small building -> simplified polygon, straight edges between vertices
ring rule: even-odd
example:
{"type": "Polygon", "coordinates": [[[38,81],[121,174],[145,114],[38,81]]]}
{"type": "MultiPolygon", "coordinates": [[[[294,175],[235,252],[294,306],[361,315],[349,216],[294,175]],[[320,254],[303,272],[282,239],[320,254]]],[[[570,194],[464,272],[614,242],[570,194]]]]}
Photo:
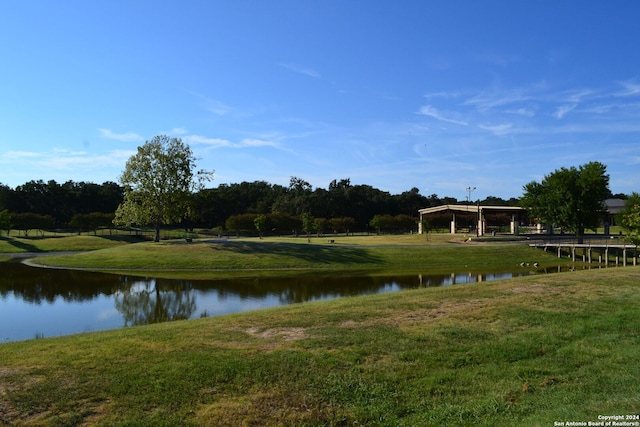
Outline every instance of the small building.
{"type": "Polygon", "coordinates": [[[434,207],[421,209],[419,211],[420,219],[418,227],[418,233],[422,234],[424,232],[423,227],[424,220],[431,215],[443,213],[451,214],[450,229],[451,234],[455,234],[458,227],[456,215],[461,216],[475,215],[476,233],[479,237],[485,235],[487,231],[487,225],[486,214],[491,213],[501,213],[510,215],[510,233],[516,235],[519,233],[518,228],[519,222],[518,217],[526,212],[523,208],[515,206],[493,206],[471,205],[443,205],[434,207]]]}
{"type": "Polygon", "coordinates": [[[604,230],[604,234],[606,235],[610,234],[610,226],[617,224],[615,218],[618,213],[624,209],[625,204],[625,200],[616,198],[612,198],[610,199],[606,199],[604,203],[605,205],[605,211],[603,223],[604,230]]]}

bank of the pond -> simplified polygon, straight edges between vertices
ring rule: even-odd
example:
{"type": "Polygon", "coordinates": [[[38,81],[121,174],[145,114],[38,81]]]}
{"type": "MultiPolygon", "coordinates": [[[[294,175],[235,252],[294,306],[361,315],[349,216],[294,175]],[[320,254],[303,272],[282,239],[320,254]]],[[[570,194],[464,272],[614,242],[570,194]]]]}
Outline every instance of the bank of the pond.
{"type": "Polygon", "coordinates": [[[552,425],[556,422],[596,422],[599,415],[637,414],[640,397],[636,381],[640,376],[640,267],[626,267],[537,276],[451,288],[436,288],[304,304],[234,315],[0,345],[0,423],[11,425],[269,425],[552,425]]]}
{"type": "Polygon", "coordinates": [[[88,251],[129,244],[132,242],[140,241],[132,237],[116,235],[112,236],[77,235],[75,234],[58,234],[60,235],[32,236],[27,237],[19,236],[0,236],[0,254],[9,254],[16,255],[30,253],[36,253],[78,251],[88,251]]]}
{"type": "Polygon", "coordinates": [[[387,271],[392,270],[420,271],[425,269],[444,270],[450,271],[458,268],[479,269],[516,266],[523,262],[555,265],[559,261],[554,255],[520,244],[475,245],[471,244],[427,245],[387,245],[308,243],[304,239],[276,241],[257,240],[230,240],[198,241],[191,243],[173,241],[156,243],[145,242],[68,255],[39,258],[32,261],[35,265],[96,270],[106,270],[139,274],[190,278],[224,276],[250,276],[268,273],[285,274],[311,272],[387,271]]]}

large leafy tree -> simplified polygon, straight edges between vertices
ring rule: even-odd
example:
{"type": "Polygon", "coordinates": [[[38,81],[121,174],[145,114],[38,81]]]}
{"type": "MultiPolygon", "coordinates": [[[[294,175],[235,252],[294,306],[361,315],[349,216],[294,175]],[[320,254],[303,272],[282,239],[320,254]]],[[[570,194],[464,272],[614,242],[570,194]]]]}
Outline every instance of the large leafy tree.
{"type": "Polygon", "coordinates": [[[212,178],[212,172],[202,171],[196,172],[196,158],[188,145],[179,138],[171,138],[165,135],[159,135],[138,148],[137,153],[128,159],[120,180],[125,189],[124,199],[116,211],[114,223],[118,225],[153,225],[155,229],[155,242],[160,241],[160,229],[163,224],[181,221],[188,217],[193,193],[202,187],[203,182],[212,178]]]}
{"type": "Polygon", "coordinates": [[[11,222],[11,217],[9,213],[8,214],[8,210],[4,209],[5,210],[0,210],[0,231],[5,230],[6,230],[7,234],[8,235],[12,225],[11,222]]]}
{"type": "Polygon", "coordinates": [[[274,212],[297,216],[310,211],[309,201],[313,191],[310,183],[299,177],[291,176],[289,186],[285,193],[276,199],[272,207],[272,211],[274,212]]]}
{"type": "Polygon", "coordinates": [[[620,224],[626,231],[627,239],[636,245],[640,245],[640,194],[634,191],[631,196],[626,199],[624,209],[620,212],[618,214],[617,218],[620,224]]]}
{"type": "Polygon", "coordinates": [[[604,210],[604,201],[610,194],[609,185],[609,176],[606,172],[606,166],[599,162],[590,162],[577,168],[573,167],[568,169],[563,167],[544,177],[541,182],[530,182],[524,186],[524,194],[521,200],[521,206],[530,210],[531,215],[538,218],[541,222],[558,227],[570,233],[576,234],[581,243],[586,229],[595,229],[599,226],[604,210]]]}

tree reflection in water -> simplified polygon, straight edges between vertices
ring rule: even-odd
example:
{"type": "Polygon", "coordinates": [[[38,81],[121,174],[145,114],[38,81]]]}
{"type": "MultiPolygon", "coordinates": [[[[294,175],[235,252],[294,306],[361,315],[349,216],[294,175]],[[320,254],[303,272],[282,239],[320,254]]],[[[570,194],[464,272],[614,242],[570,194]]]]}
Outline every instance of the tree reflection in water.
{"type": "Polygon", "coordinates": [[[176,280],[166,281],[155,279],[148,279],[138,280],[127,277],[121,277],[121,285],[114,295],[115,308],[122,314],[125,326],[141,325],[168,321],[189,319],[194,313],[196,309],[196,296],[191,283],[176,280]]]}
{"type": "Polygon", "coordinates": [[[350,296],[390,292],[401,290],[454,285],[495,280],[523,275],[552,273],[561,271],[560,267],[533,270],[519,267],[509,271],[463,272],[459,271],[447,274],[416,274],[370,275],[366,272],[341,275],[326,273],[292,277],[237,278],[214,280],[179,280],[144,278],[84,271],[32,268],[15,261],[0,262],[0,341],[32,338],[35,330],[40,336],[47,336],[154,323],[230,313],[267,307],[350,296]]]}

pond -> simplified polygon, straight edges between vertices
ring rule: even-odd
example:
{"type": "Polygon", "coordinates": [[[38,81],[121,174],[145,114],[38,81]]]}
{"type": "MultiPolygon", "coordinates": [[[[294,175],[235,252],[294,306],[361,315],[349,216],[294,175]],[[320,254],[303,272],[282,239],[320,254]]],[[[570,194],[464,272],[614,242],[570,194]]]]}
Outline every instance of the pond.
{"type": "Polygon", "coordinates": [[[558,271],[558,269],[536,270],[522,268],[510,271],[479,273],[457,272],[444,275],[414,275],[337,277],[327,276],[210,280],[178,280],[149,278],[71,270],[48,269],[29,267],[16,260],[0,263],[0,343],[12,341],[72,334],[176,320],[204,317],[297,303],[330,299],[348,296],[375,294],[424,287],[444,286],[495,280],[527,275],[558,271]]]}

